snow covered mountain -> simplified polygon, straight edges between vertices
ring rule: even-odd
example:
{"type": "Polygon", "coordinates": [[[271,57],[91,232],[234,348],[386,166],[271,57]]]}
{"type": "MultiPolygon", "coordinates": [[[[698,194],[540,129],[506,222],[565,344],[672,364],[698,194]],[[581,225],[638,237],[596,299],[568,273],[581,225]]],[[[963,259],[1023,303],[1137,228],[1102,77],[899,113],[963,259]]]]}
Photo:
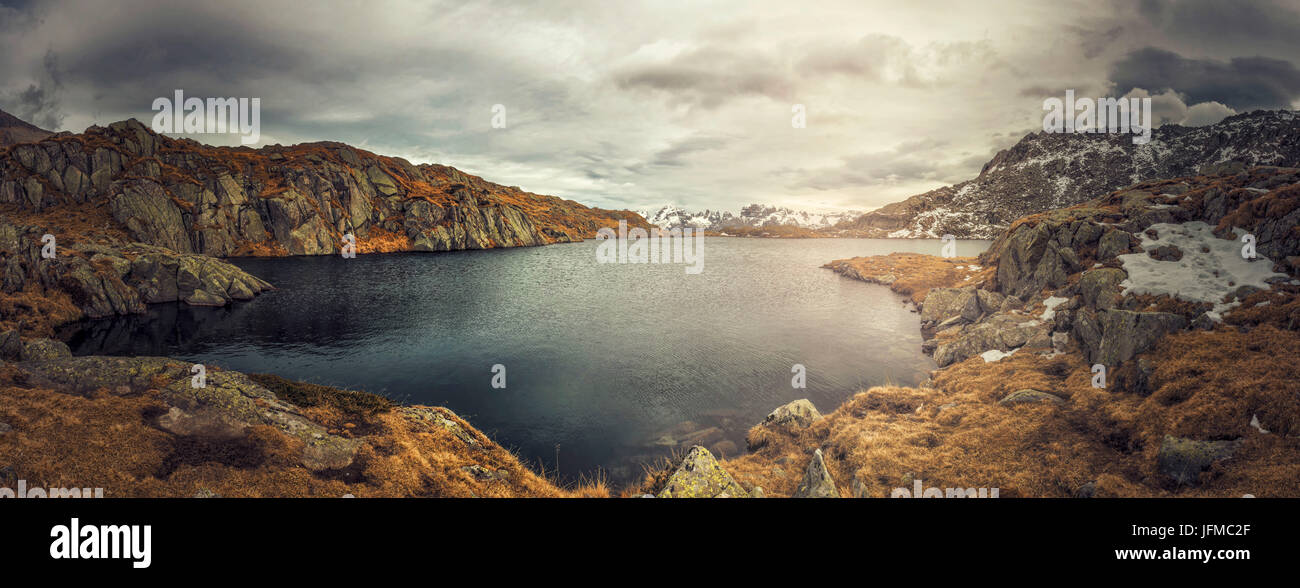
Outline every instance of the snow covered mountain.
{"type": "Polygon", "coordinates": [[[717,210],[690,211],[674,205],[667,205],[655,210],[644,210],[639,212],[649,222],[662,228],[691,228],[715,231],[723,231],[736,228],[790,226],[812,229],[825,229],[840,223],[861,217],[861,211],[814,212],[757,204],[751,204],[740,209],[739,213],[717,210]]]}
{"type": "Polygon", "coordinates": [[[1300,165],[1300,114],[1292,111],[1257,111],[1229,117],[1213,125],[1192,128],[1168,124],[1152,130],[1152,140],[1144,145],[1133,145],[1130,134],[1051,134],[1038,132],[1027,135],[1014,146],[995,155],[974,179],[933,190],[881,208],[836,226],[831,232],[870,237],[937,238],[948,233],[960,238],[993,239],[1018,217],[1081,203],[1143,180],[1197,175],[1204,167],[1214,165],[1300,165]]]}

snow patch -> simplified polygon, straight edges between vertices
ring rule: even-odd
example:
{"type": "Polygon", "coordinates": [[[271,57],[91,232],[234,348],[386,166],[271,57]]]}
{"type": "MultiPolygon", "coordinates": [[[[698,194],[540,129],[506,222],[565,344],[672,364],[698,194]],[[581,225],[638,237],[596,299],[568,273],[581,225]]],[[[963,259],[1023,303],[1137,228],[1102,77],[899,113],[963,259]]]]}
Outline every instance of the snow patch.
{"type": "Polygon", "coordinates": [[[1055,308],[1068,300],[1067,298],[1052,296],[1044,300],[1045,309],[1040,318],[1043,322],[1054,320],[1055,312],[1055,308]]]}
{"type": "MultiPolygon", "coordinates": [[[[1215,308],[1206,314],[1217,323],[1226,311],[1237,306],[1239,302],[1223,303],[1223,299],[1239,287],[1248,285],[1264,289],[1271,288],[1266,279],[1284,275],[1272,271],[1273,262],[1261,256],[1252,261],[1241,258],[1241,242],[1214,237],[1211,226],[1203,222],[1195,221],[1181,224],[1159,223],[1148,228],[1157,232],[1157,238],[1150,238],[1145,231],[1140,233],[1142,252],[1117,256],[1129,277],[1120,284],[1125,295],[1136,294],[1167,295],[1187,301],[1213,303],[1215,308]],[[1151,258],[1146,252],[1164,245],[1173,245],[1183,252],[1179,261],[1161,261],[1151,258]]],[[[1234,227],[1234,234],[1238,239],[1247,232],[1234,227]]]]}
{"type": "Polygon", "coordinates": [[[1019,348],[1011,350],[1010,352],[1004,352],[996,349],[985,351],[980,355],[983,359],[985,363],[990,363],[999,361],[1014,354],[1019,348]]]}

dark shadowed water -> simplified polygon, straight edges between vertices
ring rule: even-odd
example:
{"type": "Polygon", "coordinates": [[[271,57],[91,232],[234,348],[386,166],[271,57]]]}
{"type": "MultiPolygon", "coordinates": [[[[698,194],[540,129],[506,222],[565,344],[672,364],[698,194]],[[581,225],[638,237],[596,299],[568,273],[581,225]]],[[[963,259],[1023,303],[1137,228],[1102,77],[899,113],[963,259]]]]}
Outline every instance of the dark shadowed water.
{"type": "MultiPolygon", "coordinates": [[[[430,254],[402,254],[233,260],[237,265],[277,286],[278,290],[222,310],[157,304],[144,316],[83,322],[66,337],[77,354],[161,355],[248,372],[268,372],[294,379],[380,393],[404,402],[447,406],[534,465],[557,468],[567,480],[602,471],[618,483],[640,474],[639,464],[668,453],[670,443],[699,441],[728,453],[744,450],[743,433],[774,407],[805,396],[827,413],[860,388],[885,383],[913,384],[923,379],[934,363],[921,353],[917,317],[887,288],[842,277],[819,266],[833,259],[898,251],[939,252],[939,241],[840,239],[794,240],[707,238],[704,249],[704,272],[689,276],[682,265],[596,264],[596,241],[534,248],[430,254]],[[807,389],[792,389],[792,365],[806,365],[807,389]],[[493,364],[505,365],[506,388],[492,388],[493,364]]],[[[962,242],[957,254],[976,255],[988,242],[962,242]]]]}

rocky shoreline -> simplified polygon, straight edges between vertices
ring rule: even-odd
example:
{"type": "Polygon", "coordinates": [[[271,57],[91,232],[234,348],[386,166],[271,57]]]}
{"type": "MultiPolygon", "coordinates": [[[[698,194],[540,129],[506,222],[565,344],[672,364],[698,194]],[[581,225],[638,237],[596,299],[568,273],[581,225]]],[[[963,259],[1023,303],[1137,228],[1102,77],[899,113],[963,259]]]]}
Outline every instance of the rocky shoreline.
{"type": "Polygon", "coordinates": [[[609,211],[493,183],[444,165],[414,165],[400,158],[380,156],[339,143],[314,143],[256,149],[215,147],[159,135],[134,119],[75,133],[48,134],[0,149],[0,267],[4,272],[1,328],[23,327],[25,335],[50,336],[52,328],[74,320],[143,312],[145,303],[174,302],[217,307],[270,289],[271,285],[217,258],[340,254],[350,238],[355,240],[355,252],[440,251],[530,246],[579,241],[593,237],[598,229],[625,221],[636,228],[650,225],[630,211],[609,211]],[[54,255],[41,255],[46,234],[57,240],[54,255]]]}
{"type": "Polygon", "coordinates": [[[576,497],[609,495],[600,482],[564,489],[531,471],[514,456],[444,407],[398,406],[379,396],[289,381],[266,375],[248,375],[209,366],[202,386],[196,385],[190,364],[169,358],[72,356],[65,344],[49,339],[22,340],[13,330],[0,333],[0,389],[7,399],[0,406],[0,486],[13,487],[19,478],[40,486],[68,479],[103,489],[105,497],[503,497],[576,497]]]}
{"type": "Polygon", "coordinates": [[[839,482],[837,496],[887,496],[891,487],[910,487],[913,478],[940,479],[962,487],[1002,486],[1002,496],[1169,496],[1296,495],[1300,490],[1300,407],[1289,362],[1300,325],[1300,173],[1292,167],[1219,168],[1206,175],[1141,183],[1078,206],[1027,217],[1012,224],[979,259],[952,259],[904,254],[830,262],[826,267],[846,276],[888,286],[918,303],[925,345],[940,367],[920,388],[879,387],[860,394],[826,418],[797,428],[757,427],[750,432],[750,454],[722,464],[742,482],[761,485],[769,495],[799,495],[814,470],[828,469],[839,482]],[[1238,255],[1244,233],[1253,236],[1258,257],[1251,262],[1238,255]],[[771,474],[801,463],[809,464],[804,478],[771,474]],[[1176,235],[1184,237],[1184,250],[1168,243],[1176,235]],[[964,455],[955,465],[945,453],[964,455]]]}

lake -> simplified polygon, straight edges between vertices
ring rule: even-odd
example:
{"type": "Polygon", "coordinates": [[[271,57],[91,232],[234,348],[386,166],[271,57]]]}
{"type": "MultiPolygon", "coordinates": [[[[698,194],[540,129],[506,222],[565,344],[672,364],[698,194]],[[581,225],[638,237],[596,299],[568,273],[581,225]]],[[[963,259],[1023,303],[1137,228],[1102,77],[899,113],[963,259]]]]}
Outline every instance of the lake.
{"type": "MultiPolygon", "coordinates": [[[[80,322],[64,336],[76,354],[154,355],[378,393],[403,402],[448,407],[531,464],[570,481],[600,473],[619,485],[642,475],[641,465],[668,454],[675,445],[699,442],[731,456],[744,450],[744,432],[771,410],[794,399],[808,397],[825,414],[860,389],[887,383],[914,385],[936,366],[922,352],[917,316],[889,289],[840,276],[819,266],[834,259],[903,251],[938,254],[939,240],[755,239],[713,237],[704,239],[704,272],[692,276],[679,264],[596,264],[596,242],[481,251],[283,258],[238,258],[230,261],[279,288],[252,301],[217,309],[153,304],[145,315],[80,322]],[[806,368],[806,390],[792,387],[794,365],[806,368]],[[505,388],[492,386],[498,373],[504,373],[505,388]]],[[[957,255],[977,255],[989,242],[961,241],[957,255]]]]}

